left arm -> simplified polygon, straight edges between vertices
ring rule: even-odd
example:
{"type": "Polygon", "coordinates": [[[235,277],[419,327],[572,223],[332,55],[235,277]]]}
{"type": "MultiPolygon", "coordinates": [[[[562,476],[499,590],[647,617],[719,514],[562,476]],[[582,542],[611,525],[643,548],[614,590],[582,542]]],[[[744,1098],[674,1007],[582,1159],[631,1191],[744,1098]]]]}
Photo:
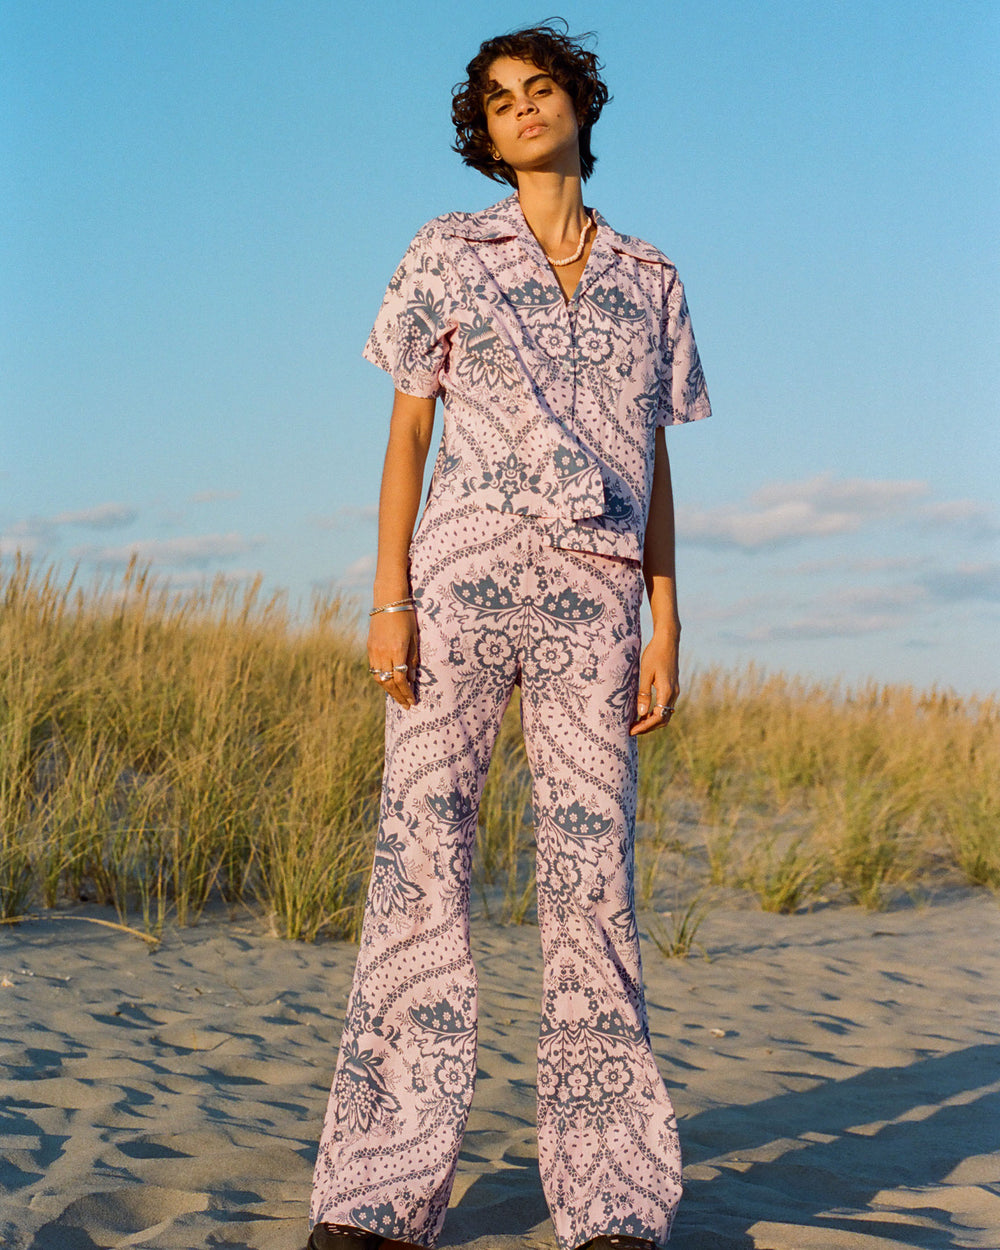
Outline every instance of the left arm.
{"type": "Polygon", "coordinates": [[[644,539],[643,572],[653,619],[653,634],[641,657],[636,719],[630,730],[630,736],[645,733],[669,723],[671,713],[660,714],[659,705],[673,706],[679,694],[679,647],[681,626],[678,613],[675,571],[675,536],[673,496],[669,461],[663,427],[655,430],[655,460],[649,512],[644,539]]]}

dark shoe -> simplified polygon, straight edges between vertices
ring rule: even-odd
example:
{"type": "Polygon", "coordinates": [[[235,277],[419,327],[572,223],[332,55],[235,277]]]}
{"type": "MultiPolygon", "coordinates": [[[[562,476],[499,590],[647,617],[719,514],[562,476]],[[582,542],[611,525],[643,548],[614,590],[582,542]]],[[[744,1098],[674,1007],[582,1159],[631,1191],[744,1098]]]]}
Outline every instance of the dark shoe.
{"type": "Polygon", "coordinates": [[[312,1229],[307,1244],[307,1250],[377,1250],[383,1240],[381,1235],[348,1226],[320,1223],[312,1229]]]}

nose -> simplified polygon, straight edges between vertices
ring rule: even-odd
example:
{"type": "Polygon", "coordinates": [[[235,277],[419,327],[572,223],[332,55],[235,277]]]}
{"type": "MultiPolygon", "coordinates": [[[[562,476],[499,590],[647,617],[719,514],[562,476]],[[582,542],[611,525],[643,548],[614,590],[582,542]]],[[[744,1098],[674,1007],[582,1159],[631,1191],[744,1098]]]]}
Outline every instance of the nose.
{"type": "Polygon", "coordinates": [[[516,105],[516,114],[519,118],[526,113],[536,111],[536,107],[531,97],[524,95],[518,101],[516,105]]]}

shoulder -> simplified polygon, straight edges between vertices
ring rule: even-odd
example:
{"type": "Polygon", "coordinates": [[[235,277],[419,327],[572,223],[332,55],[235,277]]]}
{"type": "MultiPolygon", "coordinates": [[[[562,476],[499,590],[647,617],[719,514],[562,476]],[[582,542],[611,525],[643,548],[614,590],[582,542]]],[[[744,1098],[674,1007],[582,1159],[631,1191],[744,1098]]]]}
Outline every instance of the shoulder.
{"type": "Polygon", "coordinates": [[[397,277],[405,273],[440,272],[441,265],[448,265],[452,253],[454,240],[453,234],[454,224],[470,215],[462,213],[446,213],[426,221],[412,237],[400,262],[397,277]]]}
{"type": "Polygon", "coordinates": [[[670,271],[672,275],[676,275],[676,268],[668,256],[655,246],[638,237],[617,231],[595,210],[591,210],[598,225],[607,228],[610,247],[619,254],[626,255],[647,263],[663,266],[670,271]]]}
{"type": "Polygon", "coordinates": [[[432,250],[447,237],[446,223],[454,214],[443,214],[424,223],[415,233],[409,245],[408,252],[416,252],[432,250]]]}
{"type": "Polygon", "coordinates": [[[520,210],[516,205],[516,195],[511,195],[498,203],[473,212],[455,211],[439,215],[424,223],[414,237],[414,243],[430,244],[451,240],[499,238],[515,234],[520,210]]]}

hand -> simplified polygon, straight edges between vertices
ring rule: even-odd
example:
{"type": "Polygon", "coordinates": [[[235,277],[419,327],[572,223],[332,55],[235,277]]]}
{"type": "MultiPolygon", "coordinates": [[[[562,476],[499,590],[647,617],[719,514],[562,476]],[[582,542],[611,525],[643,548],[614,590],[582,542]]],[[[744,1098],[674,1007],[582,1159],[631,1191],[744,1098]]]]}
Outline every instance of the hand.
{"type": "Polygon", "coordinates": [[[378,671],[372,676],[401,706],[408,709],[415,705],[416,699],[410,677],[415,678],[419,654],[418,633],[414,611],[405,612],[379,613],[370,618],[367,647],[370,666],[378,671]],[[379,682],[379,671],[392,671],[392,677],[379,682]],[[406,670],[395,671],[395,666],[406,664],[406,670]]]}
{"type": "Polygon", "coordinates": [[[668,724],[672,716],[672,709],[679,695],[679,638],[666,634],[654,635],[641,656],[636,718],[630,728],[630,736],[636,736],[662,727],[668,724]],[[661,713],[661,704],[670,709],[661,713]]]}

